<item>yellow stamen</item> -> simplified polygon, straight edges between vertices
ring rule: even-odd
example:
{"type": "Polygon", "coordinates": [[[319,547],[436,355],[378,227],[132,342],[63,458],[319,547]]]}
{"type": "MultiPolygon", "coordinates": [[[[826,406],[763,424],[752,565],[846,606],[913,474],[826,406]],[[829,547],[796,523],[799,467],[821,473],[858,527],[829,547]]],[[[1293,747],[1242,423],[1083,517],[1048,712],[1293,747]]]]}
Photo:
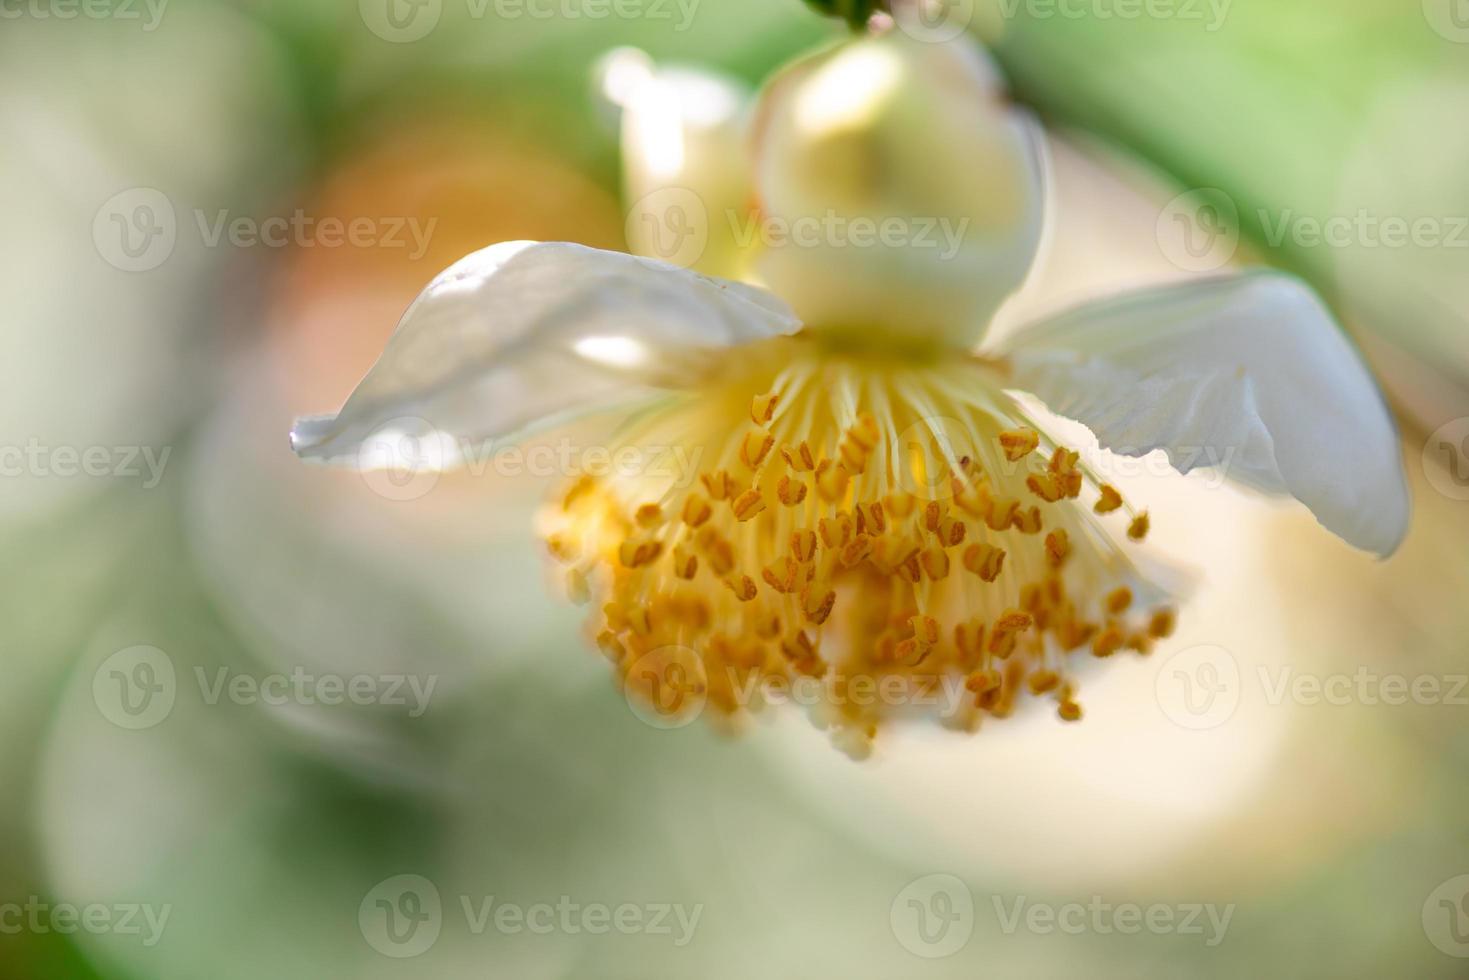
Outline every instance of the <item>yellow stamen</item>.
{"type": "MultiPolygon", "coordinates": [[[[642,657],[669,647],[698,660],[709,711],[740,716],[763,703],[745,694],[799,676],[818,679],[829,701],[819,716],[860,743],[892,716],[924,712],[946,675],[961,678],[971,695],[945,725],[971,731],[983,716],[1005,717],[1025,698],[1048,697],[1062,720],[1080,719],[1070,659],[1084,650],[1105,658],[1126,649],[1144,652],[1173,629],[1172,610],[1135,611],[1133,568],[1084,507],[1071,504],[1087,483],[1076,453],[1047,439],[1047,464],[1008,467],[1039,449],[1043,438],[980,361],[905,365],[859,354],[839,354],[787,340],[751,348],[732,360],[716,385],[688,401],[647,415],[623,437],[629,446],[678,445],[700,470],[669,477],[638,475],[576,480],[559,498],[545,537],[550,554],[565,565],[568,596],[595,609],[590,635],[623,675],[628,694],[655,696],[646,679],[627,676],[642,657]],[[913,703],[855,703],[843,694],[886,677],[902,681],[913,703]]],[[[1120,494],[1103,484],[1092,510],[1105,514],[1122,506],[1120,494]]],[[[1141,538],[1148,520],[1145,512],[1134,519],[1128,536],[1141,538]]]]}

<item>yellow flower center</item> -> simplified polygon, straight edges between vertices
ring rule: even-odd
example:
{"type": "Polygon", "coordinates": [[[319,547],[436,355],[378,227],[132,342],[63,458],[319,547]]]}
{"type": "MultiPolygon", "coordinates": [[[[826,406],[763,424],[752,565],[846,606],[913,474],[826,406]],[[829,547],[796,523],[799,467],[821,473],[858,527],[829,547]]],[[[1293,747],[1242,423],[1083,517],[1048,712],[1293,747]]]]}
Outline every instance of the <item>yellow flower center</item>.
{"type": "MultiPolygon", "coordinates": [[[[836,350],[800,337],[740,352],[715,386],[652,410],[622,436],[627,447],[677,447],[695,471],[579,479],[549,513],[547,540],[553,555],[567,565],[571,597],[594,605],[593,630],[628,694],[670,717],[705,708],[736,720],[771,700],[797,700],[809,706],[816,724],[835,729],[844,747],[860,755],[887,718],[929,713],[951,727],[972,731],[985,715],[1005,717],[1022,697],[1050,697],[1063,720],[1081,718],[1070,660],[1079,650],[1104,658],[1124,648],[1144,652],[1173,626],[1171,610],[1138,611],[1134,592],[1146,584],[1094,516],[1127,510],[1118,491],[1090,476],[1075,452],[1050,442],[1004,388],[1000,367],[969,358],[891,360],[860,350],[836,350]]],[[[1147,533],[1147,514],[1133,514],[1126,530],[1135,541],[1147,533]]]]}

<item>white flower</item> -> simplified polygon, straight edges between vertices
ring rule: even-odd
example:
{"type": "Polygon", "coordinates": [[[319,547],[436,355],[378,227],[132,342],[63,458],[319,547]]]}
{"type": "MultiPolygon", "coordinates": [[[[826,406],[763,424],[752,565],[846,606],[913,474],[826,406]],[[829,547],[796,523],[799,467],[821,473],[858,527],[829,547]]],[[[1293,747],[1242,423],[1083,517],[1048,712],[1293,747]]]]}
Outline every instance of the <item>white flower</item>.
{"type": "Polygon", "coordinates": [[[714,278],[660,261],[562,243],[505,243],[471,255],[441,274],[409,309],[381,359],[337,416],[301,420],[291,438],[304,459],[365,464],[381,430],[451,433],[454,447],[481,444],[583,411],[650,402],[620,436],[622,446],[680,446],[699,475],[660,472],[577,479],[555,506],[548,541],[577,600],[593,600],[595,635],[630,690],[741,715],[762,685],[812,678],[824,693],[817,720],[867,740],[883,718],[926,703],[922,692],[961,678],[972,696],[946,723],[968,728],[984,714],[1005,715],[1024,693],[1054,697],[1062,718],[1079,718],[1072,658],[1148,648],[1171,630],[1173,614],[1102,525],[1113,520],[1136,542],[1151,521],[1045,434],[1011,393],[1023,390],[1094,431],[1103,447],[1136,456],[1161,448],[1181,469],[1200,446],[1233,451],[1227,476],[1269,493],[1294,495],[1329,529],[1356,546],[1386,556],[1404,536],[1409,509],[1395,428],[1369,373],[1313,292],[1286,274],[1257,271],[1145,291],[1081,307],[1020,330],[1000,348],[982,346],[992,315],[1029,273],[1041,234],[1044,180],[1034,125],[1005,104],[993,70],[967,43],[919,44],[897,32],[847,41],[791,65],[767,86],[750,118],[732,89],[717,112],[692,112],[684,83],[645,66],[622,93],[630,118],[629,191],[639,197],[682,186],[715,211],[706,230],[753,216],[788,235],[738,247],[721,240],[709,261],[770,288],[714,278]],[[949,249],[925,245],[921,228],[962,229],[949,249]],[[754,153],[747,166],[727,149],[748,121],[754,153]],[[853,697],[856,684],[889,685],[887,696],[853,697]]]}

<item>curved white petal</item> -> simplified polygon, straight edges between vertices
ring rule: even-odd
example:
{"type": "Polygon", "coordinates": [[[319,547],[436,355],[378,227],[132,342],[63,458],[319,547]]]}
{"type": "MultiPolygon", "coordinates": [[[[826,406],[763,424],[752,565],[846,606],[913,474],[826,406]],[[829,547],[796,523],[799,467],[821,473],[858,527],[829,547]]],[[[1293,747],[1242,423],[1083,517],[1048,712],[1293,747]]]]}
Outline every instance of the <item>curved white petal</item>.
{"type": "Polygon", "coordinates": [[[366,465],[394,463],[367,458],[363,447],[382,433],[419,438],[432,433],[444,434],[437,463],[454,463],[454,448],[482,443],[577,409],[599,407],[654,388],[676,388],[697,383],[730,347],[797,331],[799,323],[781,301],[753,287],[710,278],[654,260],[567,243],[508,242],[473,253],[439,274],[408,309],[382,355],[336,416],[300,418],[291,432],[293,449],[305,459],[366,465]]]}
{"type": "Polygon", "coordinates": [[[755,126],[755,177],[767,242],[758,269],[772,288],[790,302],[809,327],[832,330],[879,329],[889,334],[923,336],[966,347],[981,335],[1001,302],[1020,286],[1033,263],[1042,230],[1044,165],[1038,126],[1004,102],[981,50],[968,38],[929,44],[894,31],[849,41],[796,63],[770,82],[758,104],[755,126]]]}
{"type": "Polygon", "coordinates": [[[631,251],[714,275],[737,279],[748,271],[747,252],[737,241],[737,231],[747,220],[753,193],[747,139],[752,92],[732,78],[694,69],[656,66],[642,51],[625,48],[612,52],[603,62],[600,84],[607,98],[621,109],[621,141],[627,241],[631,251]]]}
{"type": "Polygon", "coordinates": [[[1073,309],[1019,331],[1006,346],[1016,386],[1039,395],[1052,410],[1090,426],[1106,449],[1136,457],[1161,447],[1179,471],[1205,465],[1221,465],[1227,476],[1266,492],[1292,495],[1307,505],[1323,525],[1353,545],[1385,556],[1395,550],[1406,531],[1410,508],[1396,427],[1368,370],[1315,293],[1294,278],[1279,273],[1255,272],[1142,291],[1073,309]]]}

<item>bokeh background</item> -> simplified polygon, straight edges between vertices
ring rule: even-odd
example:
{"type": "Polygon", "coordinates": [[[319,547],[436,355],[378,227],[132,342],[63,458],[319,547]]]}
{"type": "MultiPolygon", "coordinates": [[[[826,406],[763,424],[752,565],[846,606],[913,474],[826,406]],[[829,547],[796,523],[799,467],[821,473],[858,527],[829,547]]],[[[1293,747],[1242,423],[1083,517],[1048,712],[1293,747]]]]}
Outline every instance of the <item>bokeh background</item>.
{"type": "Polygon", "coordinates": [[[1371,359],[1400,418],[1416,520],[1402,551],[1380,564],[1324,535],[1301,509],[1237,494],[1208,472],[1175,479],[1144,465],[1124,490],[1151,502],[1158,553],[1198,578],[1177,637],[1151,657],[1117,662],[1087,682],[1088,720],[1065,727],[1038,711],[967,738],[923,730],[894,732],[869,762],[854,763],[803,722],[772,716],[734,740],[701,725],[658,731],[631,712],[545,576],[532,513],[551,480],[521,473],[449,474],[411,485],[298,465],[284,438],[293,415],[334,409],[373,360],[405,304],[444,264],[488,242],[529,237],[625,247],[616,117],[596,85],[598,59],[619,45],[756,83],[773,67],[840,31],[795,0],[483,0],[92,0],[0,0],[0,624],[0,976],[21,978],[506,977],[1452,977],[1469,969],[1469,239],[1469,5],[1457,0],[950,0],[1050,131],[1057,201],[1044,263],[1008,316],[1228,263],[1273,262],[1312,280],[1371,359]],[[250,685],[290,676],[369,680],[363,704],[249,697],[250,685]],[[543,904],[579,910],[536,931],[492,915],[543,904]],[[642,917],[625,929],[587,929],[579,911],[627,906],[642,917]],[[1389,219],[1437,232],[1394,244],[1380,234],[1389,219]],[[289,222],[283,239],[252,238],[272,217],[289,222]],[[1309,223],[1348,229],[1323,241],[1309,223]]]}

